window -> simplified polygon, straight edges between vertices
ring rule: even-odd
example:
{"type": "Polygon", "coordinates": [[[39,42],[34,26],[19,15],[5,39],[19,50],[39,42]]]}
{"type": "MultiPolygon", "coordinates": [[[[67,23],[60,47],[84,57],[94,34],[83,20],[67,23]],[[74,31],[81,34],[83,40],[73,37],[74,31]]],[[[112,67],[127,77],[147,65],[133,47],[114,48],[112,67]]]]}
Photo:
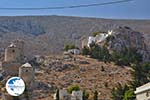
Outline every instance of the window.
{"type": "Polygon", "coordinates": [[[15,51],[16,50],[12,50],[13,54],[15,51]]]}
{"type": "Polygon", "coordinates": [[[24,71],[27,72],[28,72],[28,70],[24,71]]]}

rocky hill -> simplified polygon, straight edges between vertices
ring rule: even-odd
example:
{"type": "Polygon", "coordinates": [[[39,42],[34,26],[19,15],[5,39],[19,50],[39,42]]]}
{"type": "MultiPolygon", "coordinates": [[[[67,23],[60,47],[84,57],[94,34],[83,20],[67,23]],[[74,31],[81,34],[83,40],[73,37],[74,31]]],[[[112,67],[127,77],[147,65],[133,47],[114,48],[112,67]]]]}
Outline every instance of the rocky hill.
{"type": "Polygon", "coordinates": [[[56,88],[62,89],[63,88],[67,88],[70,86],[75,85],[79,85],[83,91],[84,90],[85,90],[89,92],[91,97],[96,89],[99,93],[99,100],[112,100],[110,99],[111,95],[111,92],[112,88],[118,85],[118,83],[121,83],[123,85],[128,82],[132,80],[131,73],[131,68],[127,67],[120,67],[116,65],[112,62],[110,63],[106,63],[90,58],[79,55],[77,56],[73,56],[66,58],[65,59],[59,56],[59,57],[53,56],[45,58],[43,65],[43,66],[40,67],[40,72],[37,71],[36,74],[36,80],[41,82],[42,83],[46,84],[39,87],[40,91],[39,90],[35,90],[34,92],[36,96],[36,100],[51,100],[53,99],[53,95],[55,91],[56,88]],[[46,88],[43,87],[47,86],[46,87],[46,88]]]}
{"type": "MultiPolygon", "coordinates": [[[[110,100],[111,94],[111,90],[120,83],[123,85],[132,80],[131,73],[131,68],[127,66],[123,67],[118,66],[113,63],[114,62],[107,63],[83,56],[79,55],[74,55],[76,56],[70,55],[64,55],[62,56],[50,56],[40,57],[41,60],[37,60],[37,62],[41,65],[36,68],[35,73],[35,81],[33,93],[35,100],[53,100],[53,96],[56,91],[56,89],[60,89],[67,88],[73,85],[78,85],[80,86],[82,90],[86,90],[90,95],[90,97],[93,96],[94,91],[97,90],[99,93],[99,100],[110,100]]],[[[0,81],[0,88],[2,91],[2,88],[6,86],[5,85],[6,81],[11,77],[9,76],[5,78],[3,79],[5,80],[0,81]]],[[[0,100],[2,96],[2,92],[0,92],[0,100]]]]}
{"type": "Polygon", "coordinates": [[[148,48],[148,44],[147,44],[143,35],[143,34],[137,31],[132,30],[130,27],[119,27],[115,29],[114,29],[112,34],[107,41],[108,41],[108,45],[111,50],[114,50],[118,52],[123,51],[127,49],[131,49],[136,51],[134,52],[136,52],[142,56],[144,62],[149,62],[150,60],[150,49],[148,48]]]}
{"type": "Polygon", "coordinates": [[[74,17],[58,16],[24,16],[22,17],[0,17],[0,48],[5,48],[9,43],[15,39],[19,38],[25,40],[26,47],[25,50],[28,54],[44,54],[53,53],[58,54],[56,53],[61,53],[65,44],[72,43],[78,45],[80,45],[83,38],[90,35],[92,32],[101,31],[107,31],[107,30],[116,28],[118,26],[127,26],[132,28],[132,29],[142,33],[145,42],[148,48],[149,51],[150,49],[150,44],[148,43],[150,39],[150,20],[115,20],[109,19],[89,18],[74,17]]]}

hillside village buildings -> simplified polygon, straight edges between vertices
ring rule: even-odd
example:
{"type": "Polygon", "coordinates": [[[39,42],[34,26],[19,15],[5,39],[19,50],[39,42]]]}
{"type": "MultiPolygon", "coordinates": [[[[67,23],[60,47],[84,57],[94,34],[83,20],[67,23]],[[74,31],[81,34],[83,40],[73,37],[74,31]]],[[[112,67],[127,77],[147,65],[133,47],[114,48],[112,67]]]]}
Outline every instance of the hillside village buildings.
{"type": "Polygon", "coordinates": [[[111,35],[112,35],[113,31],[112,30],[110,31],[109,29],[107,33],[99,33],[98,35],[94,36],[90,36],[82,41],[82,49],[85,45],[86,46],[90,47],[90,44],[93,43],[101,43],[106,40],[107,37],[111,35]]]}
{"type": "MultiPolygon", "coordinates": [[[[1,62],[1,65],[2,69],[4,72],[3,74],[6,76],[11,76],[9,77],[18,76],[24,80],[26,86],[26,90],[22,95],[18,97],[20,99],[18,100],[34,100],[33,91],[37,84],[35,84],[35,68],[28,63],[26,63],[24,53],[24,42],[20,40],[17,40],[13,42],[5,49],[4,61],[1,62]],[[26,95],[28,94],[28,99],[25,98],[27,97],[26,95]],[[26,91],[27,93],[25,93],[26,91]]],[[[82,100],[82,95],[83,95],[82,91],[73,91],[72,94],[67,93],[67,91],[65,90],[60,90],[59,94],[60,98],[60,100],[82,100]]],[[[2,99],[5,100],[13,100],[15,99],[11,96],[5,91],[3,94],[2,92],[2,99]]],[[[74,50],[73,49],[73,53],[78,54],[81,52],[74,50]]],[[[70,52],[72,52],[71,50],[70,52]]]]}
{"type": "MultiPolygon", "coordinates": [[[[27,100],[34,100],[32,94],[33,89],[35,81],[35,70],[33,66],[25,61],[24,50],[24,42],[20,40],[17,40],[13,42],[5,49],[4,61],[1,62],[2,71],[3,69],[5,75],[14,76],[18,76],[22,78],[25,82],[27,90],[28,88],[28,93],[30,98],[27,100]]],[[[72,94],[67,93],[67,92],[68,91],[63,89],[59,91],[59,94],[60,100],[82,100],[83,94],[83,92],[81,91],[73,91],[72,94]]],[[[150,83],[148,83],[142,86],[137,88],[135,92],[137,100],[150,100],[150,83]]],[[[88,39],[83,46],[85,45],[88,46],[93,42],[98,43],[100,43],[106,40],[106,38],[112,34],[113,32],[109,30],[107,34],[103,33],[101,33],[95,37],[89,37],[88,39]]],[[[77,49],[73,49],[67,52],[75,54],[80,54],[80,51],[77,49]]],[[[6,99],[3,100],[13,100],[13,98],[9,95],[5,95],[2,97],[6,99]]],[[[24,100],[25,96],[23,95],[19,97],[22,100],[24,100]]],[[[54,100],[56,100],[56,94],[54,97],[54,100]]],[[[41,60],[39,59],[38,59],[39,61],[41,60]]]]}
{"type": "Polygon", "coordinates": [[[24,42],[20,40],[17,40],[13,42],[5,49],[4,61],[2,63],[1,61],[1,66],[4,71],[4,73],[7,75],[11,75],[9,76],[14,75],[18,75],[19,67],[22,66],[20,65],[24,63],[24,42]]]}
{"type": "Polygon", "coordinates": [[[136,96],[136,100],[150,100],[150,82],[146,84],[135,89],[137,90],[135,92],[136,96]]]}
{"type": "MultiPolygon", "coordinates": [[[[30,96],[31,97],[27,100],[33,100],[32,95],[32,93],[33,89],[32,91],[34,84],[34,67],[30,65],[32,64],[26,63],[25,64],[26,60],[25,62],[24,51],[24,42],[20,40],[17,40],[13,42],[5,49],[4,61],[1,62],[1,65],[2,69],[4,72],[3,74],[6,76],[11,76],[9,77],[17,76],[21,77],[24,81],[26,86],[27,91],[30,96]]],[[[3,95],[3,100],[13,100],[13,97],[5,93],[3,95]]],[[[19,96],[19,99],[22,100],[26,97],[24,93],[23,95],[19,96]]]]}

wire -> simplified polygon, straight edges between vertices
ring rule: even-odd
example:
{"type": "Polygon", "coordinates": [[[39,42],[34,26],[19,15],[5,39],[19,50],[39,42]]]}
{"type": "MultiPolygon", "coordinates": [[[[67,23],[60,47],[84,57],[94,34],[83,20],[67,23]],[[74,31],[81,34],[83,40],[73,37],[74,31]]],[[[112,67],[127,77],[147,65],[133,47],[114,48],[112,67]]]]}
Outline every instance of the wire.
{"type": "Polygon", "coordinates": [[[100,3],[91,4],[77,5],[67,6],[63,6],[49,7],[35,8],[4,8],[0,7],[0,10],[44,10],[57,9],[55,10],[60,9],[65,9],[78,8],[92,7],[97,6],[109,5],[114,4],[123,3],[133,1],[135,0],[119,0],[117,1],[108,2],[100,3]]]}

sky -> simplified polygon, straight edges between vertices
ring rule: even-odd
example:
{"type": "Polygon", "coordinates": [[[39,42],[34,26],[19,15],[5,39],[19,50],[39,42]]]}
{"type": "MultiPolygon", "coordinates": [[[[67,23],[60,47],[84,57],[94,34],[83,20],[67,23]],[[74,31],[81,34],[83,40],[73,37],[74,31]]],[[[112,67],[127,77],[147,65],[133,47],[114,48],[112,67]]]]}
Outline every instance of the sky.
{"type": "MultiPolygon", "coordinates": [[[[109,5],[92,7],[82,8],[69,9],[45,10],[34,10],[28,11],[24,10],[18,11],[20,10],[0,10],[0,16],[26,16],[31,15],[29,16],[42,15],[55,15],[70,16],[89,17],[105,18],[120,19],[150,19],[150,0],[134,0],[134,1],[118,4],[109,5]]],[[[86,4],[101,3],[106,2],[117,1],[119,0],[0,0],[0,8],[10,7],[13,8],[17,8],[21,7],[25,8],[36,7],[34,8],[42,7],[46,7],[65,6],[75,5],[86,4]]]]}

